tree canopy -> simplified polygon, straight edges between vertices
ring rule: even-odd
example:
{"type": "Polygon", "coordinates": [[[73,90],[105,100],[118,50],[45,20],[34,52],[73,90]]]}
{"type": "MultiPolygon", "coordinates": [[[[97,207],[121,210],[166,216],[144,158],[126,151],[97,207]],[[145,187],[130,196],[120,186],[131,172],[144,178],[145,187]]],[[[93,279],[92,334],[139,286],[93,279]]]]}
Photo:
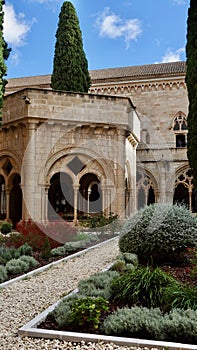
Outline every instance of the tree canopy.
{"type": "Polygon", "coordinates": [[[189,162],[194,178],[194,182],[195,192],[197,192],[197,25],[196,27],[197,19],[197,0],[190,0],[190,6],[188,10],[187,29],[186,59],[187,70],[186,75],[186,82],[188,93],[189,104],[188,123],[188,156],[189,162]]]}
{"type": "Polygon", "coordinates": [[[85,53],[83,47],[82,34],[80,29],[79,22],[75,9],[72,3],[67,1],[63,3],[59,16],[59,20],[58,27],[56,33],[56,40],[54,57],[53,66],[53,71],[51,79],[51,85],[52,89],[57,90],[71,91],[80,92],[88,92],[91,82],[88,69],[88,64],[85,53]]]}
{"type": "MultiPolygon", "coordinates": [[[[8,46],[4,39],[3,34],[3,27],[4,17],[3,6],[5,3],[5,1],[4,0],[0,0],[0,108],[2,108],[3,104],[3,97],[5,89],[5,86],[7,82],[4,78],[5,74],[6,76],[7,68],[5,62],[8,58],[11,50],[8,46]]],[[[0,115],[1,117],[1,112],[0,115]]]]}

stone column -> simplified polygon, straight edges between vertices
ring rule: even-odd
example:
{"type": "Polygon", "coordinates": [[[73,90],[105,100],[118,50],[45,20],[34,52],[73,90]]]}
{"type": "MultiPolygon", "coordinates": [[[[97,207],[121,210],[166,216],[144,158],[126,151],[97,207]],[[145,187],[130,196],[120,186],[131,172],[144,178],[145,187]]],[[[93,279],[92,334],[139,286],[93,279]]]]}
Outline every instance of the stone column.
{"type": "Polygon", "coordinates": [[[125,138],[125,131],[120,129],[116,132],[118,133],[117,138],[118,143],[117,148],[117,164],[116,177],[117,181],[116,186],[116,199],[117,215],[121,218],[125,218],[125,147],[126,149],[125,143],[126,139],[125,138]]]}
{"type": "MultiPolygon", "coordinates": [[[[35,176],[35,171],[36,163],[35,165],[36,151],[36,123],[31,122],[33,123],[28,123],[27,125],[28,139],[27,137],[28,142],[26,150],[24,157],[22,171],[22,186],[24,193],[23,192],[24,204],[24,211],[23,216],[25,220],[32,218],[33,220],[37,219],[39,219],[35,217],[35,208],[36,206],[38,210],[38,205],[42,206],[41,205],[41,202],[36,201],[35,195],[37,182],[35,176]]],[[[41,209],[40,207],[40,211],[41,213],[41,209]]]]}
{"type": "Polygon", "coordinates": [[[12,186],[5,186],[6,200],[6,220],[9,221],[10,217],[10,193],[12,189],[12,186]]]}
{"type": "Polygon", "coordinates": [[[73,221],[76,226],[78,222],[77,216],[78,200],[78,194],[79,186],[73,186],[74,194],[74,219],[73,221]]]}

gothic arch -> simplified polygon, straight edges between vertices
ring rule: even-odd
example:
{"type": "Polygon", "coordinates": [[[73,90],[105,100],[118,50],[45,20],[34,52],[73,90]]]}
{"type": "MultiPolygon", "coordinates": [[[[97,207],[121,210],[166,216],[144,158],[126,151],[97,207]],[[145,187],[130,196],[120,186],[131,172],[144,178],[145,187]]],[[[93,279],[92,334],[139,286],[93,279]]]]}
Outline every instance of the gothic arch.
{"type": "Polygon", "coordinates": [[[177,169],[175,177],[174,191],[174,195],[173,202],[183,204],[187,206],[189,210],[194,211],[192,212],[197,212],[197,199],[194,193],[193,188],[194,190],[193,181],[193,177],[191,173],[191,171],[188,165],[185,165],[177,169]]]}
{"type": "Polygon", "coordinates": [[[136,187],[137,206],[137,210],[145,206],[156,202],[157,201],[158,185],[156,180],[152,173],[148,170],[144,168],[139,167],[137,168],[136,187]]]}

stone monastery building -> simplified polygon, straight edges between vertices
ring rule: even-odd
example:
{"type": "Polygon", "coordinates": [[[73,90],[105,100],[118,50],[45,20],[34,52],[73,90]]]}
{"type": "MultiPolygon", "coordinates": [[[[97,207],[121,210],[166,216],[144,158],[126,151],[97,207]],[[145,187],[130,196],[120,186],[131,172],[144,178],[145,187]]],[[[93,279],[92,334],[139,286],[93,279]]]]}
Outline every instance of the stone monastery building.
{"type": "Polygon", "coordinates": [[[52,91],[50,87],[51,75],[9,79],[6,89],[0,134],[0,219],[6,218],[12,220],[14,224],[21,219],[45,220],[68,219],[77,223],[77,219],[82,216],[115,213],[121,218],[127,217],[141,207],[155,202],[186,203],[191,210],[196,211],[197,205],[193,192],[193,185],[187,158],[187,127],[188,99],[185,81],[186,67],[185,62],[176,62],[96,70],[90,71],[92,81],[92,85],[88,94],[58,91],[52,91]]]}

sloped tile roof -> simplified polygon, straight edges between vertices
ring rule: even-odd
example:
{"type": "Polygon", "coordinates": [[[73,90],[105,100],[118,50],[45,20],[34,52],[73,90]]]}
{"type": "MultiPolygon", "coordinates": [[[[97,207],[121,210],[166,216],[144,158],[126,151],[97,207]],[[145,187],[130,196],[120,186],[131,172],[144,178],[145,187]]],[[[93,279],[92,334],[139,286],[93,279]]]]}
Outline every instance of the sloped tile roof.
{"type": "Polygon", "coordinates": [[[117,80],[124,80],[129,78],[131,79],[154,76],[165,75],[186,74],[186,63],[183,61],[177,61],[179,62],[162,63],[145,65],[137,66],[133,66],[114,68],[96,70],[92,70],[91,73],[92,82],[98,82],[104,80],[112,81],[117,80]]]}
{"type": "MultiPolygon", "coordinates": [[[[172,75],[180,74],[185,75],[186,71],[186,62],[182,61],[177,62],[163,63],[124,67],[93,70],[90,70],[91,79],[93,84],[110,81],[122,81],[131,79],[132,80],[136,79],[148,78],[157,76],[172,75]]],[[[13,90],[21,87],[50,87],[51,79],[51,75],[30,76],[18,78],[14,78],[8,79],[8,83],[6,86],[7,91],[13,90]]]]}

